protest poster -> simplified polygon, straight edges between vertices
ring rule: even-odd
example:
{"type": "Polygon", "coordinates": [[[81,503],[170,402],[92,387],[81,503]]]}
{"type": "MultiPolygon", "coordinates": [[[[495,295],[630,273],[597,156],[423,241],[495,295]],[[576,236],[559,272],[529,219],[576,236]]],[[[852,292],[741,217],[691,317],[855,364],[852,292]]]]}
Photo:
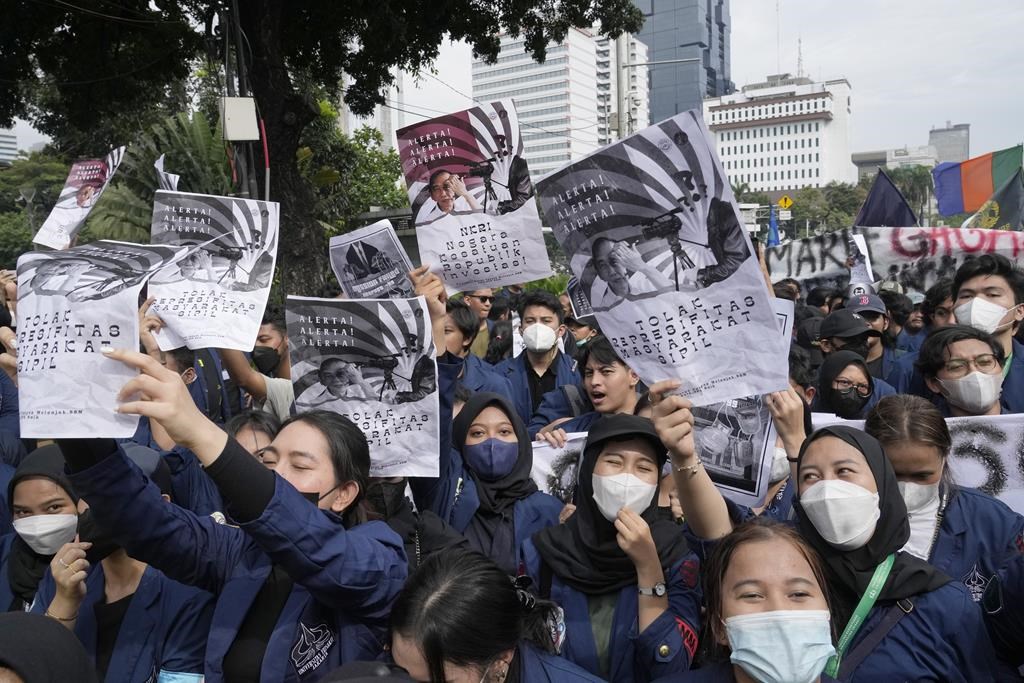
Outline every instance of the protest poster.
{"type": "Polygon", "coordinates": [[[286,314],[296,411],[326,410],[346,416],[360,428],[369,442],[371,457],[371,477],[407,476],[437,477],[439,470],[439,405],[435,349],[429,315],[424,298],[355,301],[288,296],[286,314]]]}
{"type": "Polygon", "coordinates": [[[555,497],[565,503],[571,503],[575,494],[577,482],[579,465],[587,436],[587,432],[574,432],[566,435],[566,442],[564,448],[557,448],[546,442],[540,441],[533,443],[533,464],[531,475],[539,490],[555,497]]]}
{"type": "Polygon", "coordinates": [[[589,316],[593,316],[593,310],[586,293],[576,277],[571,277],[568,282],[566,288],[567,294],[570,300],[570,305],[573,317],[577,319],[589,316]]]}
{"type": "Polygon", "coordinates": [[[397,298],[410,298],[416,295],[407,275],[412,269],[412,265],[389,220],[382,220],[358,230],[331,238],[329,250],[332,269],[345,296],[350,299],[397,298]]]}
{"type": "Polygon", "coordinates": [[[777,360],[786,356],[787,342],[778,337],[769,295],[755,254],[699,111],[689,111],[648,128],[542,178],[537,184],[542,211],[568,258],[572,273],[580,280],[601,327],[620,356],[649,385],[666,378],[677,378],[683,383],[679,393],[697,405],[707,405],[746,395],[763,394],[787,386],[786,367],[777,360]]]}
{"type": "Polygon", "coordinates": [[[55,205],[33,239],[33,243],[57,250],[67,249],[80,231],[88,215],[106,188],[117,169],[124,155],[125,147],[113,149],[104,159],[95,159],[80,161],[73,164],[55,205]]]}
{"type": "Polygon", "coordinates": [[[905,227],[901,228],[862,228],[834,232],[799,240],[766,250],[766,262],[773,281],[790,277],[802,282],[805,290],[819,286],[845,288],[851,281],[846,259],[853,254],[848,246],[855,234],[863,237],[873,282],[887,280],[899,282],[904,288],[924,292],[941,278],[952,278],[959,266],[969,259],[985,254],[1001,254],[1015,262],[1024,252],[1024,232],[942,227],[905,227]]]}
{"type": "Polygon", "coordinates": [[[516,110],[511,100],[503,100],[420,122],[397,131],[398,147],[411,205],[421,262],[429,265],[445,282],[451,293],[527,282],[552,275],[528,169],[516,110]]]}
{"type": "Polygon", "coordinates": [[[187,193],[156,191],[151,228],[151,242],[157,244],[191,247],[185,257],[158,273],[150,282],[149,295],[155,299],[150,311],[160,317],[166,325],[155,335],[160,348],[165,351],[184,346],[194,349],[213,347],[249,351],[253,349],[273,280],[279,236],[279,205],[275,202],[187,193]]]}
{"type": "Polygon", "coordinates": [[[167,191],[177,191],[180,175],[169,173],[164,170],[164,165],[165,155],[162,154],[154,163],[154,167],[156,171],[159,189],[167,191]]]}
{"type": "MultiPolygon", "coordinates": [[[[770,475],[776,440],[776,433],[773,417],[760,394],[693,408],[694,424],[694,437],[697,453],[709,476],[725,497],[739,504],[750,506],[761,505],[770,486],[770,475]]],[[[791,339],[794,317],[794,302],[774,297],[771,302],[776,314],[779,337],[785,340],[791,339]]]]}
{"type": "Polygon", "coordinates": [[[25,438],[130,438],[137,428],[138,416],[115,414],[118,391],[138,373],[124,364],[105,357],[100,350],[105,347],[139,350],[138,298],[145,279],[185,251],[180,247],[142,245],[110,241],[99,241],[62,251],[25,253],[18,260],[18,300],[17,363],[21,436],[25,438]]]}

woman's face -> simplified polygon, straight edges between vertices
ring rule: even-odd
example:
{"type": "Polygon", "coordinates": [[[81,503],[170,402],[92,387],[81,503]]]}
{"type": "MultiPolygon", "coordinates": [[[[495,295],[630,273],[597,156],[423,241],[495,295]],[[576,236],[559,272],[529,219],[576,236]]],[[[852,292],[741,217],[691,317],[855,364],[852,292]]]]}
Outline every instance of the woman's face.
{"type": "Polygon", "coordinates": [[[640,439],[632,439],[625,441],[608,443],[602,449],[597,458],[593,473],[598,476],[612,476],[625,473],[632,474],[648,484],[659,485],[660,470],[657,463],[657,459],[652,447],[647,441],[640,439]]]}
{"type": "Polygon", "coordinates": [[[264,450],[273,440],[269,434],[250,425],[246,425],[235,434],[236,441],[247,451],[258,459],[261,458],[264,450]]]}
{"type": "Polygon", "coordinates": [[[513,426],[508,416],[499,408],[495,406],[488,406],[482,410],[472,422],[467,433],[465,444],[470,445],[478,444],[492,438],[511,443],[517,443],[518,439],[513,426]]]}
{"type": "Polygon", "coordinates": [[[942,452],[938,447],[918,442],[908,442],[904,441],[884,445],[885,452],[891,463],[898,481],[913,483],[921,485],[930,485],[938,483],[941,479],[945,462],[942,452]]]}
{"type": "MultiPolygon", "coordinates": [[[[426,683],[431,680],[428,664],[416,641],[410,638],[406,638],[396,632],[392,634],[392,656],[396,664],[407,672],[413,680],[426,683]]],[[[456,665],[450,662],[444,662],[445,683],[479,683],[488,672],[487,667],[479,665],[456,665]]],[[[491,668],[499,668],[499,664],[491,668]]]]}
{"type": "Polygon", "coordinates": [[[863,394],[864,387],[869,387],[870,383],[867,375],[859,364],[851,364],[846,367],[838,374],[833,382],[833,389],[844,389],[852,386],[856,388],[858,394],[863,394]]]}
{"type": "Polygon", "coordinates": [[[810,444],[804,454],[798,473],[800,495],[819,481],[830,479],[843,480],[857,485],[873,493],[877,493],[877,485],[866,459],[860,451],[838,438],[831,436],[823,436],[810,444]]]}
{"type": "Polygon", "coordinates": [[[323,499],[318,502],[319,507],[341,513],[351,501],[338,486],[327,440],[318,429],[304,422],[294,422],[283,428],[272,442],[263,450],[263,464],[281,476],[300,492],[309,493],[315,492],[323,499]]]}
{"type": "Polygon", "coordinates": [[[20,519],[37,515],[56,514],[77,514],[77,507],[65,489],[49,478],[27,478],[18,482],[14,489],[11,503],[14,519],[20,519]]]}
{"type": "MultiPolygon", "coordinates": [[[[721,620],[738,615],[784,610],[827,610],[828,606],[823,592],[808,561],[796,546],[780,537],[767,540],[744,543],[735,549],[722,579],[721,620]]],[[[725,629],[719,624],[715,625],[716,638],[721,645],[728,645],[725,629]]]]}

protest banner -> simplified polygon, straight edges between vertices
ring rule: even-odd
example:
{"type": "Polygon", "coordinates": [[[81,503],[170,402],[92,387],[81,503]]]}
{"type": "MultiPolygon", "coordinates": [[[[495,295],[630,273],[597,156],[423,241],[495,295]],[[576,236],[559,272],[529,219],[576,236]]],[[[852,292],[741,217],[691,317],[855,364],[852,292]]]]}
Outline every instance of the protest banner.
{"type": "Polygon", "coordinates": [[[792,242],[766,250],[766,261],[773,280],[791,277],[803,283],[805,290],[819,286],[845,288],[850,280],[846,259],[852,253],[848,245],[855,233],[863,237],[874,282],[889,280],[898,282],[905,288],[923,292],[940,279],[953,277],[958,267],[971,258],[985,254],[999,253],[1015,261],[1024,253],[1024,232],[941,227],[869,228],[833,232],[792,242]]]}
{"type": "Polygon", "coordinates": [[[155,335],[160,348],[165,351],[184,346],[193,349],[213,347],[249,351],[253,349],[271,287],[277,254],[279,225],[279,205],[275,202],[187,193],[156,191],[151,228],[151,242],[157,244],[192,247],[184,258],[158,273],[150,282],[149,295],[156,299],[151,309],[166,325],[155,335]]]}
{"type": "Polygon", "coordinates": [[[345,296],[350,299],[397,298],[410,298],[416,295],[407,275],[412,269],[412,265],[389,220],[382,220],[358,230],[331,238],[329,252],[332,269],[345,296]]]}
{"type": "Polygon", "coordinates": [[[130,367],[105,357],[100,350],[105,347],[139,350],[138,297],[145,280],[185,251],[178,247],[141,245],[109,241],[98,241],[63,251],[26,253],[18,259],[18,300],[17,363],[21,436],[27,438],[130,438],[137,428],[138,416],[115,414],[118,391],[138,373],[130,367]]]}
{"type": "Polygon", "coordinates": [[[162,154],[154,163],[154,167],[156,171],[159,189],[167,191],[177,191],[180,175],[169,173],[164,170],[164,165],[165,155],[162,154]]]}
{"type": "Polygon", "coordinates": [[[593,316],[593,310],[586,293],[579,280],[575,277],[571,277],[568,282],[566,288],[567,294],[570,300],[570,304],[573,317],[577,319],[589,316],[593,316]]]}
{"type": "Polygon", "coordinates": [[[566,442],[564,448],[557,448],[544,441],[533,442],[533,465],[531,475],[539,490],[555,497],[565,503],[572,503],[576,491],[578,471],[587,434],[586,432],[574,432],[566,435],[566,442]]]}
{"type": "Polygon", "coordinates": [[[435,349],[429,316],[424,298],[355,301],[288,296],[286,314],[296,411],[326,410],[346,416],[361,429],[370,444],[372,477],[439,475],[439,404],[435,349]]]}
{"type": "Polygon", "coordinates": [[[417,123],[397,131],[398,146],[408,190],[421,260],[444,280],[451,293],[527,282],[549,276],[551,271],[527,164],[523,156],[523,142],[513,101],[503,100],[417,123]]]}
{"type": "Polygon", "coordinates": [[[699,405],[778,390],[787,386],[786,367],[777,360],[786,356],[787,343],[779,337],[763,276],[728,183],[699,112],[690,111],[646,129],[545,177],[536,184],[543,214],[568,257],[571,270],[582,284],[600,325],[622,359],[648,384],[667,378],[677,378],[683,383],[679,393],[699,405]]]}
{"type": "Polygon", "coordinates": [[[111,151],[105,158],[80,161],[73,164],[55,205],[33,239],[33,243],[58,250],[67,249],[80,231],[88,215],[110,182],[124,155],[125,147],[120,147],[111,151]]]}

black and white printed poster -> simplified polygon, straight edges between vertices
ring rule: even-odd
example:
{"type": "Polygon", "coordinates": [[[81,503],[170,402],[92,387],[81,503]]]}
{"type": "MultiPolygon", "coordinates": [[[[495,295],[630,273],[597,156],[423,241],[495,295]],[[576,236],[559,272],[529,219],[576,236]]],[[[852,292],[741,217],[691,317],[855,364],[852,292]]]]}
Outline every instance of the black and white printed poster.
{"type": "Polygon", "coordinates": [[[279,237],[279,205],[275,202],[187,193],[156,191],[151,230],[151,243],[191,247],[187,256],[154,276],[149,287],[149,296],[156,298],[151,311],[161,317],[166,326],[156,335],[161,349],[166,350],[187,346],[192,349],[212,347],[249,351],[253,349],[273,280],[279,237]]]}
{"type": "Polygon", "coordinates": [[[332,237],[330,241],[330,259],[333,271],[345,296],[350,299],[410,298],[416,295],[407,275],[412,269],[412,265],[389,220],[382,220],[365,227],[343,235],[332,237]]]}
{"type": "Polygon", "coordinates": [[[371,477],[405,476],[437,477],[439,470],[439,405],[435,348],[425,299],[357,300],[324,299],[288,296],[286,314],[296,411],[326,410],[347,416],[365,433],[371,449],[371,477]]]}
{"type": "Polygon", "coordinates": [[[420,122],[397,131],[398,147],[409,194],[421,261],[442,277],[450,291],[466,291],[527,282],[552,275],[535,200],[516,111],[511,100],[503,100],[420,122]]]}
{"type": "Polygon", "coordinates": [[[57,250],[67,249],[81,230],[87,217],[109,184],[125,153],[125,147],[120,147],[113,150],[103,159],[95,159],[80,161],[73,164],[55,205],[33,239],[33,243],[57,250]]]}
{"type": "Polygon", "coordinates": [[[533,446],[533,463],[531,476],[540,491],[550,494],[565,503],[572,503],[577,487],[579,466],[587,435],[587,432],[574,432],[566,435],[565,447],[557,448],[543,441],[534,441],[533,446]]]}
{"type": "Polygon", "coordinates": [[[136,375],[136,371],[119,362],[106,358],[100,351],[105,347],[138,350],[138,299],[143,284],[152,274],[185,252],[181,247],[131,244],[111,241],[98,241],[63,251],[26,253],[18,259],[18,296],[17,363],[21,435],[26,438],[126,438],[134,435],[139,417],[114,413],[121,387],[136,375]]]}
{"type": "Polygon", "coordinates": [[[786,341],[779,338],[768,293],[753,248],[699,112],[693,110],[652,126],[537,181],[537,190],[544,217],[568,257],[571,270],[580,281],[602,329],[620,355],[648,385],[665,378],[677,378],[683,383],[679,393],[699,406],[779,390],[787,386],[786,341]]]}
{"type": "Polygon", "coordinates": [[[577,319],[593,316],[593,309],[591,305],[587,294],[577,277],[571,277],[568,282],[566,288],[567,294],[569,298],[573,317],[577,319]]]}

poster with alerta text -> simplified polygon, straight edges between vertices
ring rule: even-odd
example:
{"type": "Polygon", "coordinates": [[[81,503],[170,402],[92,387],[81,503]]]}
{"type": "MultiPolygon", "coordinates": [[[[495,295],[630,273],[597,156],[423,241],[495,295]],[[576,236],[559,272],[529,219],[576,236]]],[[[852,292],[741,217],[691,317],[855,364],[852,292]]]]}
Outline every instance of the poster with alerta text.
{"type": "Polygon", "coordinates": [[[185,257],[157,274],[150,283],[149,295],[155,299],[151,311],[162,319],[165,325],[156,336],[161,349],[166,351],[184,346],[194,349],[211,347],[249,351],[253,349],[272,283],[278,246],[279,206],[276,202],[186,193],[157,191],[151,227],[151,243],[191,247],[185,257]]]}
{"type": "Polygon", "coordinates": [[[328,410],[348,417],[366,436],[370,449],[372,477],[439,475],[439,403],[435,349],[428,310],[424,299],[352,300],[324,299],[288,296],[286,316],[296,411],[328,410]]]}
{"type": "Polygon", "coordinates": [[[650,127],[538,180],[537,188],[543,214],[565,252],[602,329],[622,359],[648,383],[675,377],[683,383],[679,393],[699,406],[779,390],[787,386],[786,341],[780,337],[766,286],[754,251],[700,113],[692,110],[650,127]]]}
{"type": "Polygon", "coordinates": [[[399,152],[409,193],[421,261],[442,277],[450,291],[470,291],[526,282],[547,277],[551,271],[524,151],[517,113],[511,100],[503,100],[418,123],[397,131],[399,152]]]}
{"type": "Polygon", "coordinates": [[[21,435],[26,438],[130,438],[137,428],[138,416],[116,414],[117,396],[124,384],[137,375],[134,369],[105,357],[100,350],[105,347],[138,350],[138,295],[147,278],[186,251],[181,247],[142,245],[109,241],[98,241],[60,252],[29,252],[18,259],[18,303],[17,362],[21,435]]]}
{"type": "Polygon", "coordinates": [[[103,159],[95,159],[76,162],[72,166],[56,204],[33,239],[33,243],[59,250],[67,249],[81,230],[87,217],[108,185],[119,165],[125,153],[125,147],[120,147],[113,150],[103,159]]]}

